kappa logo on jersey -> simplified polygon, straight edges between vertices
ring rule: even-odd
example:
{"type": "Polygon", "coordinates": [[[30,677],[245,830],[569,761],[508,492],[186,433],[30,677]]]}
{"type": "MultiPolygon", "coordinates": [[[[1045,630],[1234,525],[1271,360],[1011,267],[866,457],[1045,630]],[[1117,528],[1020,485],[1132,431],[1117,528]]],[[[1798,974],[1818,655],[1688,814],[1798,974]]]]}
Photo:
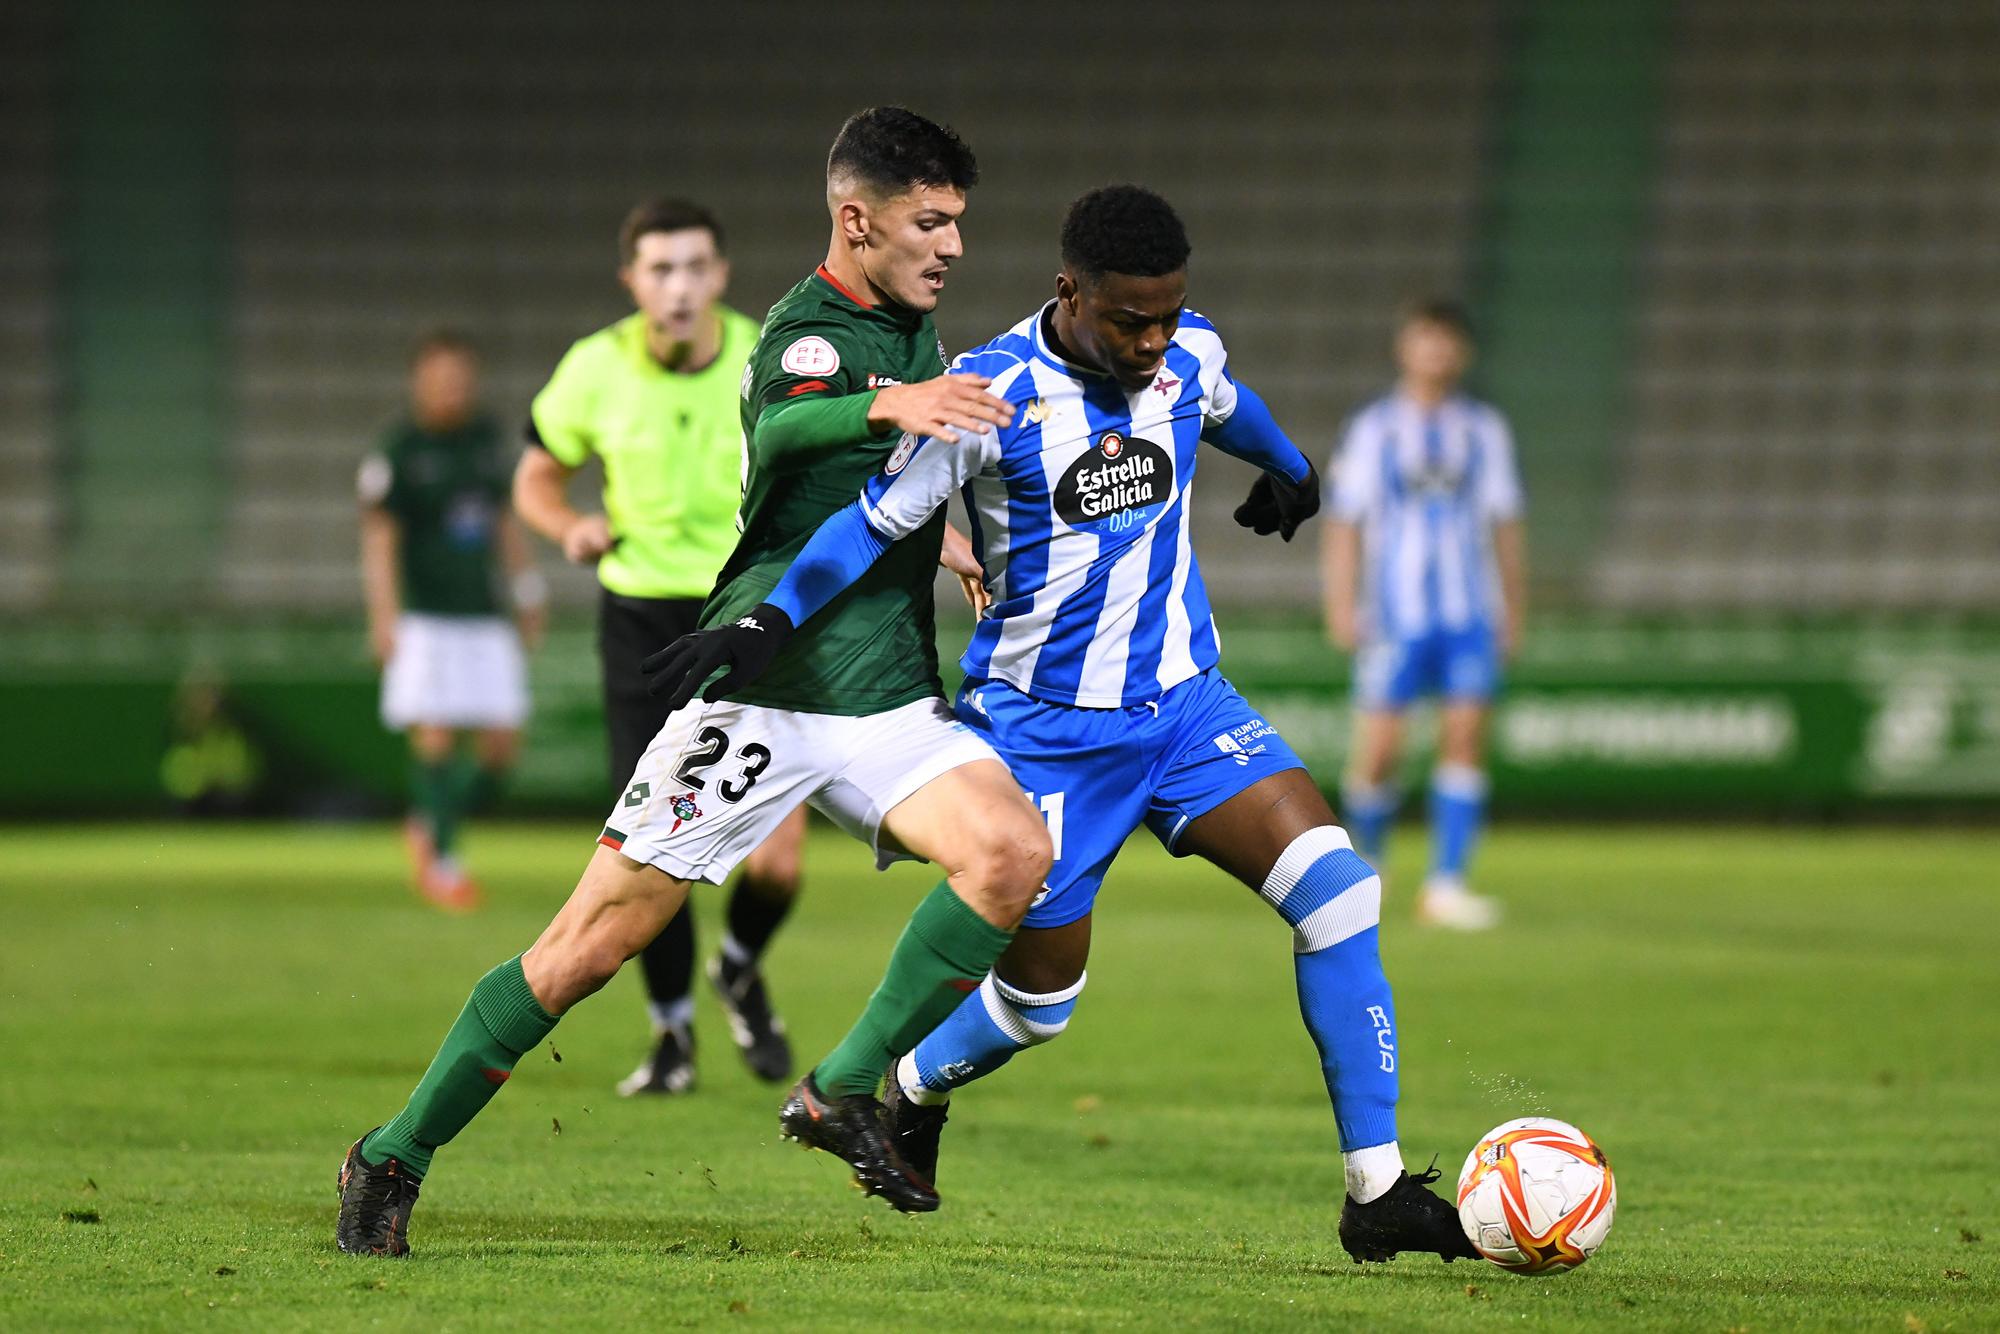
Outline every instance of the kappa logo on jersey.
{"type": "Polygon", "coordinates": [[[669,832],[677,831],[682,823],[689,822],[701,817],[702,812],[692,792],[674,795],[670,800],[670,807],[675,817],[675,821],[669,832]]]}
{"type": "Polygon", "coordinates": [[[839,354],[830,342],[820,336],[807,336],[796,340],[785,349],[780,362],[782,369],[792,374],[806,376],[825,376],[836,372],[840,365],[839,354]]]}
{"type": "Polygon", "coordinates": [[[1025,421],[1030,424],[1042,424],[1047,418],[1050,412],[1050,406],[1047,398],[1038,396],[1028,403],[1025,408],[1025,421]]]}
{"type": "Polygon", "coordinates": [[[919,443],[918,437],[912,433],[905,432],[885,464],[885,473],[889,475],[900,473],[913,457],[919,443]]]}
{"type": "Polygon", "coordinates": [[[1057,514],[1073,528],[1100,533],[1117,533],[1149,523],[1164,507],[1174,488],[1174,466],[1171,456],[1155,442],[1113,431],[1104,433],[1095,446],[1068,466],[1057,484],[1053,499],[1057,514]]]}

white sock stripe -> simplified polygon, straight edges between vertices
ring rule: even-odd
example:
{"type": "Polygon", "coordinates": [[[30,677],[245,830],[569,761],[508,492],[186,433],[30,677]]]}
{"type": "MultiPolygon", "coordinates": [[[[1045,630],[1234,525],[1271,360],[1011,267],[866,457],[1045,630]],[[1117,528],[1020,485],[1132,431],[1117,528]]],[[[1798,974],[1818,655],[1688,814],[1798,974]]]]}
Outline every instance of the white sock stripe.
{"type": "Polygon", "coordinates": [[[1299,834],[1280,856],[1259,891],[1260,895],[1275,907],[1279,907],[1311,867],[1322,857],[1332,852],[1352,848],[1351,841],[1344,830],[1335,825],[1323,825],[1299,834]]]}
{"type": "Polygon", "coordinates": [[[1432,776],[1432,789],[1443,795],[1471,800],[1483,799],[1487,791],[1487,778],[1482,770],[1470,766],[1454,764],[1439,764],[1434,770],[1432,776]]]}
{"type": "Polygon", "coordinates": [[[997,979],[990,972],[981,984],[978,993],[992,1022],[1011,1040],[1023,1047],[1034,1044],[1034,1034],[1023,1018],[996,990],[997,979]]]}
{"type": "Polygon", "coordinates": [[[1379,876],[1371,876],[1356,883],[1304,918],[1295,931],[1295,954],[1314,953],[1340,943],[1379,923],[1382,885],[1379,876]]]}
{"type": "Polygon", "coordinates": [[[1056,1004],[1073,999],[1079,995],[1087,980],[1087,971],[1074,984],[1058,991],[1045,994],[1028,993],[1011,986],[995,974],[988,974],[1001,997],[1017,1006],[1038,1007],[1056,1004]]]}

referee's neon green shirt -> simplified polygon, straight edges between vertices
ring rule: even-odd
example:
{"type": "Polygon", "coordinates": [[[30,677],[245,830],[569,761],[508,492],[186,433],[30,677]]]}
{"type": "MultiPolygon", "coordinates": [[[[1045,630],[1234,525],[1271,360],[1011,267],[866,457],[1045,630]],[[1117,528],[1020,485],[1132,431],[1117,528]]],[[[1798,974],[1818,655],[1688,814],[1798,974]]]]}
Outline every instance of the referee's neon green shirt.
{"type": "Polygon", "coordinates": [[[742,477],[739,387],[760,326],[736,311],[717,304],[723,334],[719,354],[707,367],[688,375],[662,368],[647,349],[645,317],[637,312],[574,343],[531,405],[532,421],[541,444],[561,463],[575,469],[595,455],[604,462],[604,507],[618,545],[598,563],[598,580],[611,593],[644,598],[705,598],[735,546],[742,477]]]}

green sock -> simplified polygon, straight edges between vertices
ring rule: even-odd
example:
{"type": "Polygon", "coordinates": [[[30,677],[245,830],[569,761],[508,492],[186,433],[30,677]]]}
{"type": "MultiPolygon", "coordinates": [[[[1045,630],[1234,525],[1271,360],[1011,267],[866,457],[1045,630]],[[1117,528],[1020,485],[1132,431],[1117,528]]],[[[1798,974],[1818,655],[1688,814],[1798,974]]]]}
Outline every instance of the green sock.
{"type": "Polygon", "coordinates": [[[459,799],[455,757],[433,763],[413,759],[411,779],[412,804],[429,827],[435,853],[440,857],[450,855],[454,849],[458,822],[459,799]]]}
{"type": "Polygon", "coordinates": [[[957,1007],[985,975],[1013,938],[1013,932],[989,924],[942,882],[919,905],[894,948],[887,971],[856,1024],[833,1052],[816,1066],[812,1076],[823,1093],[835,1096],[876,1091],[890,1057],[910,1050],[957,1007]]]}
{"type": "Polygon", "coordinates": [[[451,1140],[491,1099],[521,1057],[540,1043],[558,1023],[536,1000],[525,979],[520,957],[505,961],[481,978],[405,1108],[391,1121],[367,1137],[362,1154],[375,1165],[393,1155],[419,1179],[427,1172],[435,1149],[451,1140]]]}
{"type": "Polygon", "coordinates": [[[456,808],[465,815],[478,815],[490,810],[500,795],[507,775],[505,770],[478,764],[465,764],[459,776],[459,798],[456,808]]]}

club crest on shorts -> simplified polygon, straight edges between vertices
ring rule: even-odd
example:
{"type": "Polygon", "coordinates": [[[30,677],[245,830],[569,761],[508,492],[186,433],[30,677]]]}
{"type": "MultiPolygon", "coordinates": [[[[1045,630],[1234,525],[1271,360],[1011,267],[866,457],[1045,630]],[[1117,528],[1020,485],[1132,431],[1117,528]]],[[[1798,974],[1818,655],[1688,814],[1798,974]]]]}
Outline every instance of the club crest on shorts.
{"type": "Polygon", "coordinates": [[[894,475],[903,470],[915,453],[920,439],[913,433],[905,432],[885,464],[885,474],[894,475]]]}
{"type": "Polygon", "coordinates": [[[675,821],[670,833],[678,830],[682,823],[693,821],[703,815],[693,793],[681,793],[670,798],[669,805],[675,817],[675,821]]]}

